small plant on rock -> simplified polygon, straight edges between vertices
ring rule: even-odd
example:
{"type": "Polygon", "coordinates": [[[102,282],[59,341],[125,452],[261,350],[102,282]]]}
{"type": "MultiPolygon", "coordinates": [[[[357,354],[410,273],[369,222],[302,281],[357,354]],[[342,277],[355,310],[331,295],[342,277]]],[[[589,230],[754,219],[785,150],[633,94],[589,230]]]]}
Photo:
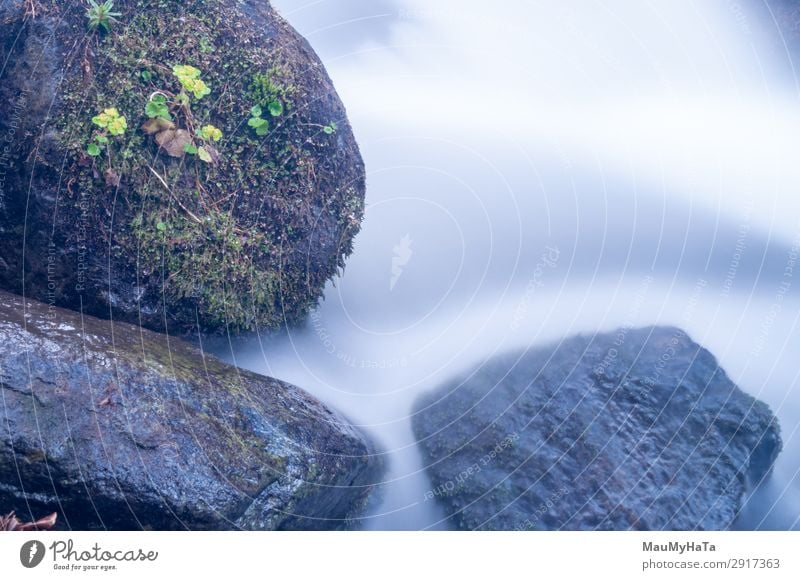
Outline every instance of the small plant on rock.
{"type": "Polygon", "coordinates": [[[95,132],[93,139],[87,147],[87,153],[93,157],[97,157],[101,155],[103,149],[109,150],[109,137],[123,135],[127,128],[127,122],[125,117],[121,115],[116,108],[107,108],[97,116],[93,117],[92,122],[101,129],[95,132]]]}
{"type": "Polygon", "coordinates": [[[209,124],[202,127],[199,134],[202,139],[208,141],[213,141],[215,142],[220,141],[223,135],[221,130],[214,126],[209,124]]]}
{"type": "Polygon", "coordinates": [[[203,161],[207,163],[216,163],[217,157],[216,149],[209,145],[213,142],[217,142],[221,140],[223,135],[221,130],[212,125],[204,125],[196,136],[202,142],[199,146],[194,143],[188,143],[184,145],[184,151],[191,155],[197,155],[203,161]]]}
{"type": "Polygon", "coordinates": [[[88,27],[90,31],[96,31],[101,30],[105,32],[110,32],[111,23],[118,22],[117,18],[122,14],[113,11],[114,3],[112,0],[107,0],[99,5],[95,0],[89,0],[89,7],[86,12],[86,16],[88,20],[88,27]]]}
{"type": "Polygon", "coordinates": [[[273,117],[278,117],[282,115],[286,109],[292,108],[292,96],[295,91],[295,87],[283,83],[278,80],[282,75],[280,68],[274,67],[263,73],[256,73],[253,77],[250,89],[250,95],[256,106],[267,112],[273,117]]]}
{"type": "Polygon", "coordinates": [[[124,134],[127,128],[127,122],[125,117],[119,113],[118,108],[108,108],[98,115],[92,118],[92,122],[99,127],[107,131],[112,136],[119,136],[124,134]]]}
{"type": "Polygon", "coordinates": [[[337,122],[332,121],[324,125],[316,123],[303,123],[304,126],[310,127],[321,130],[324,134],[328,135],[332,135],[336,133],[338,129],[337,122]]]}
{"type": "Polygon", "coordinates": [[[251,110],[251,116],[247,124],[252,128],[253,128],[258,136],[264,136],[268,134],[269,130],[269,124],[268,120],[262,117],[263,113],[263,109],[260,105],[256,105],[251,110]]]}
{"type": "Polygon", "coordinates": [[[192,100],[200,100],[211,93],[210,87],[201,77],[201,71],[190,65],[175,65],[172,70],[182,89],[176,94],[162,89],[151,95],[145,107],[145,113],[149,119],[142,127],[145,133],[154,137],[159,146],[170,156],[180,158],[186,154],[197,155],[200,160],[206,163],[215,164],[220,156],[212,144],[222,139],[222,131],[212,125],[205,125],[199,131],[195,130],[196,123],[191,108],[192,100]],[[176,117],[182,117],[187,128],[179,128],[176,122],[176,117]]]}
{"type": "Polygon", "coordinates": [[[86,153],[93,158],[99,158],[105,150],[108,163],[105,176],[107,184],[112,185],[119,185],[120,180],[113,168],[113,162],[110,141],[111,137],[118,137],[124,135],[127,129],[127,121],[125,116],[121,115],[117,108],[105,108],[101,113],[92,118],[92,123],[100,129],[96,130],[91,141],[86,148],[86,153]]]}
{"type": "Polygon", "coordinates": [[[173,68],[173,73],[179,81],[183,89],[182,93],[177,96],[180,103],[188,102],[188,96],[185,92],[193,94],[195,98],[199,100],[208,95],[211,91],[205,82],[200,78],[201,72],[200,70],[190,65],[175,65],[173,68]]]}

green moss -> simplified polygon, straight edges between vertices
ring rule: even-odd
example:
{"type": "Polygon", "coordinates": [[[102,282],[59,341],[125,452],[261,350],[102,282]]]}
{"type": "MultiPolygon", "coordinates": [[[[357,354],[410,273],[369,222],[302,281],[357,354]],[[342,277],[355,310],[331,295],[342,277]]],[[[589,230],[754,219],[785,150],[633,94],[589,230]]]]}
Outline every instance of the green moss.
{"type": "Polygon", "coordinates": [[[263,72],[258,72],[254,73],[250,84],[249,95],[253,104],[268,109],[272,103],[280,103],[285,110],[290,110],[293,104],[292,97],[298,89],[288,81],[286,71],[282,68],[278,66],[274,66],[263,72]]]}
{"type": "Polygon", "coordinates": [[[179,299],[189,298],[198,303],[211,319],[219,322],[234,321],[236,326],[248,328],[261,324],[276,326],[281,323],[281,314],[274,306],[273,297],[280,293],[280,281],[275,273],[258,267],[255,257],[270,252],[270,243],[266,235],[256,228],[241,228],[231,212],[207,208],[202,216],[188,215],[176,204],[166,204],[158,200],[151,202],[133,222],[133,229],[139,243],[143,262],[151,267],[162,267],[169,272],[169,289],[179,299]]]}

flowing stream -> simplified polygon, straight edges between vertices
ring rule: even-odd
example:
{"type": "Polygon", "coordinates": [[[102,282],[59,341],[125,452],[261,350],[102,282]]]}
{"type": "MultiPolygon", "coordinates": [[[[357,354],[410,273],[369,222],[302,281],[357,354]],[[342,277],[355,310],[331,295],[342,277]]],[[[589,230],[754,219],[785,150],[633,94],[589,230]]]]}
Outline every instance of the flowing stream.
{"type": "Polygon", "coordinates": [[[497,353],[536,346],[575,334],[654,324],[678,325],[711,351],[736,383],[771,406],[781,422],[784,448],[770,480],[751,495],[736,525],[742,529],[800,529],[800,399],[798,366],[800,301],[798,165],[788,152],[798,150],[798,90],[768,42],[770,28],[727,3],[668,2],[630,9],[631,2],[607,2],[580,12],[516,1],[490,15],[480,2],[444,3],[440,13],[415,0],[363,3],[276,2],[320,52],[347,105],[369,171],[366,218],[343,276],[327,287],[325,299],[303,328],[236,338],[212,344],[212,351],[240,366],[297,384],[339,410],[381,445],[389,469],[362,524],[365,529],[448,529],[448,520],[435,503],[424,498],[430,486],[411,428],[412,403],[420,393],[459,375],[497,353]],[[365,40],[354,43],[354,30],[365,40]]]}

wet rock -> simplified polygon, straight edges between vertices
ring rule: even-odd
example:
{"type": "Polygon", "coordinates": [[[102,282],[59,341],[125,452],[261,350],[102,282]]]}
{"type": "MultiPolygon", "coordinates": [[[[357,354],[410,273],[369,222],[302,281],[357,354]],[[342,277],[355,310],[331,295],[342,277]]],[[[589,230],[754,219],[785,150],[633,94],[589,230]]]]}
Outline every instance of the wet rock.
{"type": "Polygon", "coordinates": [[[343,106],[326,71],[308,44],[264,0],[183,2],[116,0],[113,9],[121,14],[107,32],[87,32],[86,2],[0,0],[0,161],[0,288],[103,318],[120,320],[175,334],[273,328],[302,321],[321,297],[326,283],[342,269],[363,216],[366,172],[343,106]],[[174,122],[173,129],[153,137],[146,110],[152,96],[179,95],[182,86],[173,69],[177,64],[195,67],[211,92],[182,107],[177,96],[162,104],[174,122]],[[127,119],[127,129],[98,148],[95,139],[101,131],[92,118],[111,107],[127,119]],[[264,109],[269,130],[258,134],[247,122],[255,105],[264,109]],[[221,139],[200,137],[200,128],[209,124],[221,130],[221,139]]]}
{"type": "Polygon", "coordinates": [[[342,417],[293,385],[231,367],[183,342],[122,323],[113,324],[0,292],[0,402],[3,419],[0,429],[0,506],[26,521],[57,510],[60,528],[128,530],[225,529],[336,529],[349,527],[348,518],[358,515],[381,468],[368,441],[342,417]]]}
{"type": "Polygon", "coordinates": [[[678,329],[656,327],[592,336],[578,336],[548,347],[494,358],[470,373],[419,399],[412,422],[433,485],[423,500],[441,502],[457,526],[462,529],[675,530],[718,530],[728,528],[737,516],[747,489],[767,476],[782,444],[776,419],[765,404],[742,392],[726,375],[713,356],[678,329]]]}

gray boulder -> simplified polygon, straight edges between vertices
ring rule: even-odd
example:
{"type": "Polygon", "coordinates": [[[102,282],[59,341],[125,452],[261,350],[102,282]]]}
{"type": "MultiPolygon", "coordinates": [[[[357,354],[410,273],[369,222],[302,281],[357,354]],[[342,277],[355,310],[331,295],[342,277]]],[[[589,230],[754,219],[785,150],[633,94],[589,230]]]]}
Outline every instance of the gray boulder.
{"type": "Polygon", "coordinates": [[[575,337],[545,348],[499,357],[418,400],[412,422],[433,484],[423,501],[440,501],[459,529],[673,530],[718,530],[728,528],[737,516],[747,489],[767,476],[782,444],[776,419],[765,404],[742,392],[726,375],[712,355],[677,328],[623,329],[614,334],[575,337]]]}
{"type": "Polygon", "coordinates": [[[186,343],[121,323],[113,324],[0,292],[0,402],[3,419],[0,429],[0,512],[14,510],[24,520],[57,510],[61,527],[78,530],[183,529],[335,529],[348,527],[348,518],[358,514],[381,467],[370,444],[347,421],[295,386],[226,365],[186,343]]]}

